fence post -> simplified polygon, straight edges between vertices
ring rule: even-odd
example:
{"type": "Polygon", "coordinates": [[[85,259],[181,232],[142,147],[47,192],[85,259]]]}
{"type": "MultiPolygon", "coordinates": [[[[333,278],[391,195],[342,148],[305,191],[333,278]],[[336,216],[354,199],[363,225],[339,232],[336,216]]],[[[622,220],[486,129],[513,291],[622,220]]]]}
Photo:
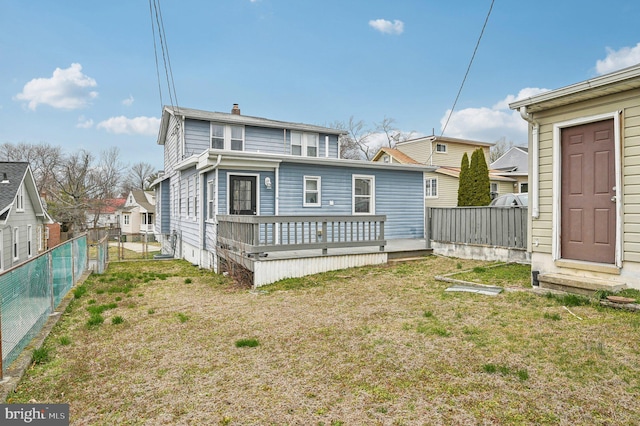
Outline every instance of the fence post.
{"type": "Polygon", "coordinates": [[[425,211],[425,223],[424,228],[425,232],[426,246],[427,249],[431,248],[431,207],[427,207],[425,211]]]}

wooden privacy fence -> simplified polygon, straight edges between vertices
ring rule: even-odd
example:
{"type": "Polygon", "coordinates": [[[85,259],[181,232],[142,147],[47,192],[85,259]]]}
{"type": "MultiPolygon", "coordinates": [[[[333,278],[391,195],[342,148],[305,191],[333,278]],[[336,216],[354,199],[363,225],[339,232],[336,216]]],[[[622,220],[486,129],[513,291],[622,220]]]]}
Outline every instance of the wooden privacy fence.
{"type": "Polygon", "coordinates": [[[497,246],[523,249],[527,248],[528,208],[471,207],[456,207],[454,208],[427,208],[425,229],[427,240],[446,243],[458,243],[497,246]]]}
{"type": "Polygon", "coordinates": [[[379,246],[380,251],[384,251],[385,242],[384,231],[385,215],[349,216],[263,216],[219,215],[217,235],[219,247],[242,251],[250,255],[264,252],[277,251],[320,249],[326,254],[328,248],[369,246],[379,246]]]}

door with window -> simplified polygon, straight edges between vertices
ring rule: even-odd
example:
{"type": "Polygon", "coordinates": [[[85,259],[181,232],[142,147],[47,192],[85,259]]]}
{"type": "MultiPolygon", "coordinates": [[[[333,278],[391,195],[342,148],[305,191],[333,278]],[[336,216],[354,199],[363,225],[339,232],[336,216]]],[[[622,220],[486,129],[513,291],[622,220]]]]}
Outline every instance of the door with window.
{"type": "Polygon", "coordinates": [[[257,215],[257,176],[252,176],[230,175],[230,200],[229,213],[239,215],[257,215]]]}

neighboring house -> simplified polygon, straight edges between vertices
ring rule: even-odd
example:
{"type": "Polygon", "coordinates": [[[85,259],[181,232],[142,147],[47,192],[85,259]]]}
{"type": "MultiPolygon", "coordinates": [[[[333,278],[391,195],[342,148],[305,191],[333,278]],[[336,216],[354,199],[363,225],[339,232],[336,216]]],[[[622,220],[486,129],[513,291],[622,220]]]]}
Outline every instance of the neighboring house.
{"type": "Polygon", "coordinates": [[[46,224],[53,223],[45,210],[28,162],[0,162],[0,270],[6,270],[35,256],[46,249],[46,224]]]}
{"type": "Polygon", "coordinates": [[[119,217],[121,232],[123,234],[154,234],[154,227],[156,204],[155,191],[132,190],[126,198],[124,204],[116,213],[119,217]]]}
{"type": "MultiPolygon", "coordinates": [[[[241,115],[236,104],[231,113],[210,112],[176,107],[164,107],[158,141],[164,148],[165,161],[164,172],[155,182],[157,200],[156,231],[163,236],[163,252],[187,259],[195,264],[218,271],[219,254],[218,229],[224,223],[240,221],[262,227],[252,234],[256,240],[275,235],[274,250],[284,241],[308,235],[307,226],[311,227],[314,239],[323,240],[331,230],[323,229],[318,223],[342,217],[342,234],[352,221],[379,221],[379,215],[386,215],[384,239],[424,239],[424,200],[421,194],[423,187],[423,172],[434,169],[420,165],[374,164],[369,162],[339,159],[339,140],[344,131],[319,126],[279,121],[241,115]],[[262,223],[283,221],[283,217],[299,224],[293,225],[279,223],[265,232],[262,223]],[[316,222],[299,225],[307,217],[318,218],[316,222]]],[[[294,266],[288,276],[302,276],[307,267],[316,266],[316,272],[332,268],[321,259],[315,258],[294,266]]],[[[270,262],[269,270],[286,268],[270,262]]],[[[240,231],[234,231],[230,238],[239,238],[240,231]]],[[[275,257],[269,254],[268,262],[275,257]]]]}
{"type": "MultiPolygon", "coordinates": [[[[485,159],[489,159],[489,148],[495,144],[447,137],[429,136],[397,143],[396,148],[381,148],[372,159],[373,162],[380,162],[388,164],[427,164],[438,167],[433,171],[425,172],[424,177],[425,181],[424,190],[425,202],[428,207],[457,207],[460,168],[464,152],[471,159],[472,152],[479,148],[483,150],[485,159]]],[[[515,179],[490,170],[489,175],[492,195],[496,196],[500,193],[513,192],[515,179]]]]}
{"type": "Polygon", "coordinates": [[[531,255],[533,279],[545,287],[558,287],[577,292],[592,292],[600,288],[614,290],[624,286],[640,289],[640,64],[556,90],[511,103],[510,108],[517,110],[529,124],[530,181],[529,194],[529,207],[531,214],[529,225],[529,248],[531,255]]]}
{"type": "Polygon", "coordinates": [[[87,221],[87,229],[96,228],[114,228],[120,226],[120,217],[119,210],[124,206],[127,199],[125,198],[115,198],[111,199],[107,199],[98,203],[99,204],[98,208],[87,211],[86,215],[87,221]]]}
{"type": "Polygon", "coordinates": [[[505,192],[524,193],[528,192],[528,147],[518,146],[513,146],[495,161],[488,166],[492,172],[500,175],[506,177],[514,178],[516,181],[511,191],[507,191],[505,192]]]}

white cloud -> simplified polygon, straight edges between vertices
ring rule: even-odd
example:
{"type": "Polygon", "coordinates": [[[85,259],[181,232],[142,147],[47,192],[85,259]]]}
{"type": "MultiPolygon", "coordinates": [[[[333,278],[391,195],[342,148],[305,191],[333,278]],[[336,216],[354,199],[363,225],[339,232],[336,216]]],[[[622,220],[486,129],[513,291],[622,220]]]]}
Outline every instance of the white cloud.
{"type": "Polygon", "coordinates": [[[142,116],[133,118],[128,118],[124,116],[120,116],[118,117],[113,117],[98,123],[97,128],[104,129],[109,133],[122,134],[156,135],[158,133],[160,122],[160,118],[142,116]]]}
{"type": "Polygon", "coordinates": [[[131,95],[130,94],[128,98],[123,100],[122,103],[123,105],[127,106],[131,106],[134,102],[134,97],[131,95]]]}
{"type": "Polygon", "coordinates": [[[607,54],[606,58],[602,60],[598,60],[596,63],[596,72],[600,75],[611,72],[640,63],[640,42],[634,47],[624,47],[617,51],[608,47],[606,48],[607,54]]]}
{"type": "Polygon", "coordinates": [[[73,63],[69,68],[65,69],[56,68],[51,78],[35,78],[25,84],[23,91],[13,98],[17,100],[28,101],[28,108],[35,111],[38,105],[43,104],[62,109],[77,109],[85,107],[90,103],[90,101],[98,96],[98,92],[90,90],[94,87],[98,85],[94,79],[83,74],[81,64],[77,63],[73,63]]]}
{"type": "Polygon", "coordinates": [[[78,119],[78,123],[76,125],[77,128],[85,128],[83,129],[91,128],[95,122],[91,119],[86,119],[85,116],[81,115],[78,119]]]}
{"type": "MultiPolygon", "coordinates": [[[[527,98],[548,91],[548,89],[532,88],[524,88],[516,95],[509,95],[495,104],[491,107],[467,108],[453,113],[445,130],[445,136],[475,140],[486,142],[494,142],[503,137],[517,145],[527,142],[527,122],[521,118],[519,112],[509,110],[508,104],[520,99],[527,98]]],[[[445,124],[450,110],[447,110],[441,120],[441,129],[445,124]]]]}
{"type": "Polygon", "coordinates": [[[369,26],[382,33],[391,34],[402,34],[404,30],[404,23],[399,20],[394,20],[393,22],[383,19],[379,19],[375,20],[369,20],[369,26]]]}

